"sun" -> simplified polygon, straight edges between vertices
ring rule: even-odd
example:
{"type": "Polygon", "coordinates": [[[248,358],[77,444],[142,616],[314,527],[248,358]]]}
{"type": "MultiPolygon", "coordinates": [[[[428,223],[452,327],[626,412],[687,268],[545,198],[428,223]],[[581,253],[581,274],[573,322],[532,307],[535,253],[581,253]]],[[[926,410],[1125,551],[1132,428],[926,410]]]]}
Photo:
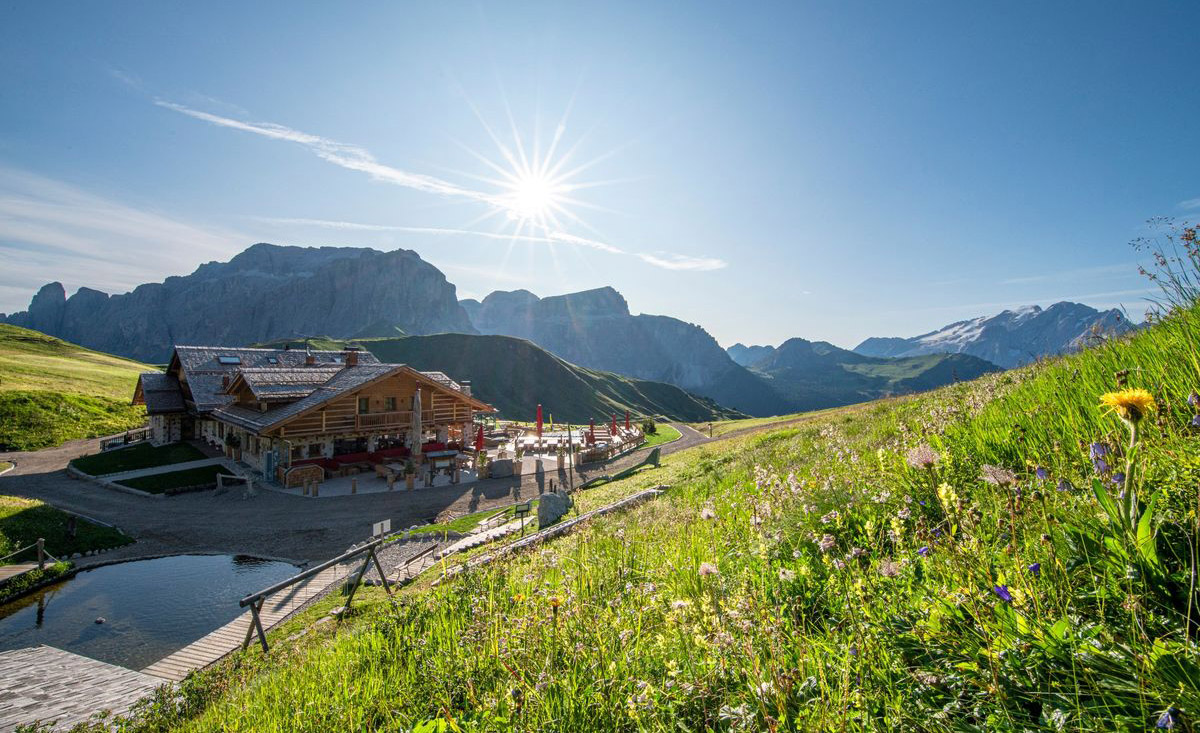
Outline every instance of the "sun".
{"type": "Polygon", "coordinates": [[[556,209],[564,203],[566,196],[566,186],[542,174],[531,172],[523,172],[513,176],[508,185],[508,189],[501,197],[502,204],[506,210],[507,217],[512,220],[542,224],[553,218],[556,209]]]}

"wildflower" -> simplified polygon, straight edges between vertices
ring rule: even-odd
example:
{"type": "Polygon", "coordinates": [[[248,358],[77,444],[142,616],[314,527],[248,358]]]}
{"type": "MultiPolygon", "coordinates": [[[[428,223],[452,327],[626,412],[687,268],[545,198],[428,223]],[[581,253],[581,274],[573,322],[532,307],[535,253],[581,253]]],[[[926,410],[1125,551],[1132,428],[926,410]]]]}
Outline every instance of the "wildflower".
{"type": "Polygon", "coordinates": [[[1067,492],[1072,491],[1074,487],[1071,482],[1066,479],[1061,479],[1058,483],[1056,487],[1058,491],[1062,491],[1067,492]]]}
{"type": "Polygon", "coordinates": [[[1012,471],[996,466],[986,464],[981,467],[982,473],[982,480],[998,487],[1006,487],[1011,486],[1016,483],[1016,476],[1012,471]]]}
{"type": "Polygon", "coordinates": [[[1049,474],[1047,469],[1043,467],[1039,466],[1035,472],[1036,478],[1041,481],[1045,481],[1049,478],[1049,474]]]}
{"type": "Polygon", "coordinates": [[[902,520],[908,520],[911,516],[911,511],[906,507],[900,510],[896,515],[902,520]]]}
{"type": "Polygon", "coordinates": [[[790,569],[786,568],[779,568],[779,579],[786,582],[794,580],[796,577],[796,572],[790,569]]]}
{"type": "Polygon", "coordinates": [[[1166,709],[1156,722],[1156,728],[1163,729],[1173,729],[1176,724],[1175,714],[1178,712],[1174,707],[1166,709]]]}
{"type": "Polygon", "coordinates": [[[1200,407],[1200,393],[1199,395],[1195,389],[1189,395],[1187,399],[1187,404],[1193,408],[1200,407]]]}
{"type": "Polygon", "coordinates": [[[835,559],[832,563],[833,567],[837,570],[841,570],[845,568],[845,564],[842,560],[835,559]]]}
{"type": "Polygon", "coordinates": [[[927,444],[923,444],[908,451],[906,458],[908,465],[916,469],[931,469],[937,465],[941,459],[940,455],[927,444]]]}
{"type": "Polygon", "coordinates": [[[1011,603],[1013,598],[1009,590],[1006,585],[995,585],[993,588],[993,592],[1003,601],[1011,603]]]}
{"type": "Polygon", "coordinates": [[[885,577],[895,577],[899,575],[900,569],[900,564],[891,560],[886,560],[879,564],[878,572],[885,577]]]}
{"type": "Polygon", "coordinates": [[[846,554],[847,559],[856,559],[862,557],[866,555],[866,551],[862,548],[858,547],[852,547],[850,551],[846,554]]]}
{"type": "Polygon", "coordinates": [[[818,543],[819,549],[823,552],[827,552],[835,547],[836,541],[834,537],[829,534],[824,534],[818,543]]]}
{"type": "Polygon", "coordinates": [[[519,603],[524,602],[525,598],[524,594],[519,593],[514,595],[512,599],[514,603],[519,603]]]}
{"type": "Polygon", "coordinates": [[[1200,414],[1193,417],[1190,423],[1191,426],[1200,428],[1200,414]]]}
{"type": "Polygon", "coordinates": [[[717,516],[714,510],[710,507],[706,506],[702,510],[700,514],[701,518],[707,520],[714,520],[717,516]]]}
{"type": "Polygon", "coordinates": [[[1089,457],[1092,459],[1099,459],[1109,454],[1110,450],[1106,444],[1101,442],[1094,442],[1090,444],[1089,457]]]}
{"type": "Polygon", "coordinates": [[[552,596],[547,600],[550,606],[555,609],[559,608],[562,604],[562,599],[558,596],[552,596]]]}
{"type": "Polygon", "coordinates": [[[1093,461],[1093,467],[1096,472],[1102,474],[1108,473],[1110,470],[1108,463],[1102,458],[1095,458],[1093,461]]]}
{"type": "Polygon", "coordinates": [[[832,510],[826,514],[821,517],[820,520],[823,524],[827,524],[835,521],[839,518],[839,514],[836,510],[832,510]]]}
{"type": "Polygon", "coordinates": [[[699,567],[698,571],[700,576],[719,575],[719,571],[716,565],[704,561],[699,567]]]}
{"type": "Polygon", "coordinates": [[[1145,389],[1127,389],[1119,392],[1110,392],[1101,396],[1101,405],[1109,408],[1123,420],[1134,425],[1151,410],[1155,407],[1154,396],[1145,389]]]}
{"type": "Polygon", "coordinates": [[[1040,572],[1041,568],[1040,563],[1036,562],[1028,565],[1028,570],[1035,576],[1040,576],[1040,572]]]}
{"type": "Polygon", "coordinates": [[[924,546],[919,548],[917,552],[923,557],[927,557],[930,552],[929,546],[924,546]]]}
{"type": "Polygon", "coordinates": [[[1118,471],[1112,475],[1111,480],[1113,484],[1118,485],[1123,485],[1125,481],[1125,473],[1118,471]]]}
{"type": "Polygon", "coordinates": [[[942,505],[944,510],[948,513],[956,506],[958,499],[956,492],[949,484],[943,482],[936,489],[939,501],[942,505]]]}
{"type": "Polygon", "coordinates": [[[929,686],[933,686],[938,684],[940,680],[937,676],[931,673],[923,671],[919,671],[915,673],[916,679],[921,683],[929,686]]]}

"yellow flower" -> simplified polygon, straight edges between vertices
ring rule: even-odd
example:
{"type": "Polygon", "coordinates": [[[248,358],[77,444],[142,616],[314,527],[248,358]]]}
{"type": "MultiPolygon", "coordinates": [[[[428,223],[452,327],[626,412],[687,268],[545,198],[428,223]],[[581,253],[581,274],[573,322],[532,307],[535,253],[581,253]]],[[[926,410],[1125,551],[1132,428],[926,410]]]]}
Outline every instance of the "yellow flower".
{"type": "Polygon", "coordinates": [[[1127,389],[1117,392],[1110,392],[1101,396],[1101,405],[1108,407],[1117,413],[1120,418],[1128,422],[1136,423],[1155,407],[1154,397],[1149,391],[1142,389],[1127,389]]]}
{"type": "Polygon", "coordinates": [[[562,600],[557,596],[551,596],[549,599],[549,603],[551,607],[557,609],[562,604],[562,600]]]}

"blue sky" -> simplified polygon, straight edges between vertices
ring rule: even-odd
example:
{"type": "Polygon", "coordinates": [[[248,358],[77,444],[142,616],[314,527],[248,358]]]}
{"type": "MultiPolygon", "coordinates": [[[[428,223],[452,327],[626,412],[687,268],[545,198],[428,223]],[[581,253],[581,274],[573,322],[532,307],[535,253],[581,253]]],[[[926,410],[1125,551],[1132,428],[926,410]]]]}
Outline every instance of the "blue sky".
{"type": "Polygon", "coordinates": [[[254,242],[411,248],[442,269],[464,298],[522,286],[544,296],[612,284],[637,312],[672,315],[706,327],[722,343],[776,343],[795,335],[851,346],[870,335],[908,335],[1012,306],[1068,299],[1142,313],[1147,292],[1128,243],[1151,215],[1200,216],[1200,79],[1187,35],[1200,19],[1194,3],[491,3],[357,4],[121,3],[9,3],[0,35],[0,312],[20,310],[44,281],[116,292],[230,256],[254,242]],[[513,192],[485,180],[509,169],[501,145],[519,160],[514,129],[530,155],[559,135],[553,158],[569,175],[556,222],[527,220],[505,208],[513,192]]]}

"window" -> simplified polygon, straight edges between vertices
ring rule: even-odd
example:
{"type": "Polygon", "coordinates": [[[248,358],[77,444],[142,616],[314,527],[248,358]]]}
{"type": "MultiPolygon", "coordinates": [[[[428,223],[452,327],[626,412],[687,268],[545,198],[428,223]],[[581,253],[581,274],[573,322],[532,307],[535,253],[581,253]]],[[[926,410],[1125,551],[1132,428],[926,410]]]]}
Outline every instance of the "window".
{"type": "Polygon", "coordinates": [[[304,448],[303,446],[293,446],[291,450],[291,460],[298,460],[303,458],[304,448]]]}
{"type": "Polygon", "coordinates": [[[239,356],[227,355],[217,356],[218,363],[224,365],[241,365],[241,360],[239,356]]]}
{"type": "Polygon", "coordinates": [[[279,361],[278,357],[274,356],[268,356],[267,358],[267,362],[271,364],[277,364],[280,362],[279,361]]]}
{"type": "Polygon", "coordinates": [[[395,412],[397,408],[397,398],[393,396],[385,398],[385,410],[389,412],[395,412]]]}
{"type": "Polygon", "coordinates": [[[358,414],[367,414],[369,411],[369,397],[359,397],[357,402],[358,408],[358,414]]]}
{"type": "Polygon", "coordinates": [[[322,457],[324,445],[320,443],[315,443],[308,446],[308,458],[322,457]]]}

